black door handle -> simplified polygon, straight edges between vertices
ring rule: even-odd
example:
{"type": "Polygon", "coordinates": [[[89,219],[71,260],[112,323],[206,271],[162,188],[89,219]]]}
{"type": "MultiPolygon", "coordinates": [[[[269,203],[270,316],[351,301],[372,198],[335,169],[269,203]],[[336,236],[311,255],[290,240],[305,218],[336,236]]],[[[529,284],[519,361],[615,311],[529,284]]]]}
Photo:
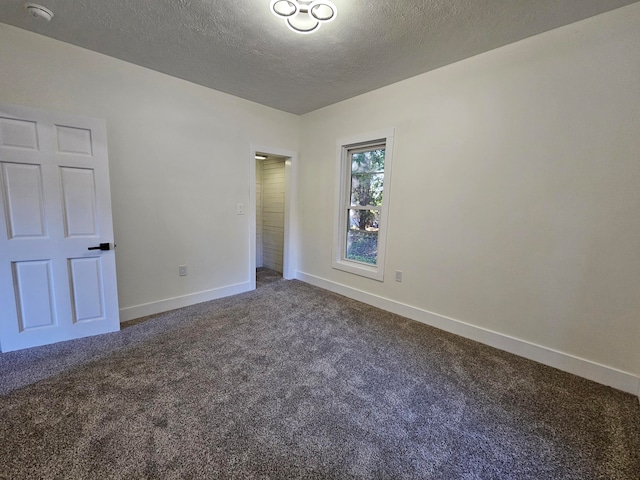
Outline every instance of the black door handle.
{"type": "MultiPolygon", "coordinates": [[[[89,247],[88,250],[110,250],[110,243],[100,243],[100,245],[99,246],[89,247]]],[[[115,244],[114,247],[115,249],[115,244]]]]}

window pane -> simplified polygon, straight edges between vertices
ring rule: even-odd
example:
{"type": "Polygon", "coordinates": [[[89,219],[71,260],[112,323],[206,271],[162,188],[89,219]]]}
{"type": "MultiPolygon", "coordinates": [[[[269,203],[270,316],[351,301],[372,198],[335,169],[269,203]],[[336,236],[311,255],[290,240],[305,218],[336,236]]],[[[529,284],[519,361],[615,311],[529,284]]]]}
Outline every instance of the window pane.
{"type": "Polygon", "coordinates": [[[384,174],[366,174],[358,173],[351,176],[351,205],[367,206],[382,206],[383,186],[384,174]]]}
{"type": "Polygon", "coordinates": [[[346,259],[352,260],[374,265],[377,263],[378,237],[379,222],[380,212],[376,210],[348,210],[348,224],[346,244],[346,259]]]}
{"type": "Polygon", "coordinates": [[[351,155],[352,165],[351,167],[352,173],[380,173],[384,171],[384,165],[385,151],[384,147],[379,149],[373,149],[369,151],[354,153],[351,155]]]}

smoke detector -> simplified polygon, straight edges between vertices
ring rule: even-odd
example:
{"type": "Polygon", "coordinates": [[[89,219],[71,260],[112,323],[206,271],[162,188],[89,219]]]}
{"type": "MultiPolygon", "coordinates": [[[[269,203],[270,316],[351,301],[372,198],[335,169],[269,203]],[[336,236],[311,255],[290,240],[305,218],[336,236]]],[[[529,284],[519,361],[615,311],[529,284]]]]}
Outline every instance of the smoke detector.
{"type": "Polygon", "coordinates": [[[25,3],[25,7],[29,14],[35,18],[40,18],[45,20],[50,21],[54,15],[52,11],[47,8],[37,4],[31,3],[25,3]]]}

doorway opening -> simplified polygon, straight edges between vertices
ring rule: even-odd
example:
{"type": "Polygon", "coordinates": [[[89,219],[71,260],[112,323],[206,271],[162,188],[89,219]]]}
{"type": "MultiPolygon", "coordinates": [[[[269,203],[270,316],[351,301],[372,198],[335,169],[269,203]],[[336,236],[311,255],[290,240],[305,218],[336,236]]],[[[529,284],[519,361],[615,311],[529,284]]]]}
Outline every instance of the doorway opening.
{"type": "Polygon", "coordinates": [[[256,271],[257,286],[282,278],[284,257],[285,195],[285,165],[286,157],[260,152],[256,152],[256,271]]]}
{"type": "Polygon", "coordinates": [[[251,192],[250,196],[251,218],[251,248],[250,277],[255,287],[281,280],[294,278],[296,267],[294,263],[295,255],[294,227],[295,191],[295,153],[266,147],[251,146],[251,192]]]}

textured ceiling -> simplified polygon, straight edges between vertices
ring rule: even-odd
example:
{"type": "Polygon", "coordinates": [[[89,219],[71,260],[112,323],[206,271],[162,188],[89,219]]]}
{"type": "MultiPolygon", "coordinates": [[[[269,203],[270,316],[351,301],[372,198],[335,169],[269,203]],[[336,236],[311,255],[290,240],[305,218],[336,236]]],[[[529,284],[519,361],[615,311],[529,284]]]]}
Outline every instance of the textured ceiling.
{"type": "Polygon", "coordinates": [[[332,0],[338,9],[338,18],[311,35],[300,35],[291,31],[269,11],[269,0],[34,0],[55,12],[50,23],[28,16],[22,0],[0,0],[0,21],[288,112],[302,114],[439,67],[639,0],[332,0]]]}

